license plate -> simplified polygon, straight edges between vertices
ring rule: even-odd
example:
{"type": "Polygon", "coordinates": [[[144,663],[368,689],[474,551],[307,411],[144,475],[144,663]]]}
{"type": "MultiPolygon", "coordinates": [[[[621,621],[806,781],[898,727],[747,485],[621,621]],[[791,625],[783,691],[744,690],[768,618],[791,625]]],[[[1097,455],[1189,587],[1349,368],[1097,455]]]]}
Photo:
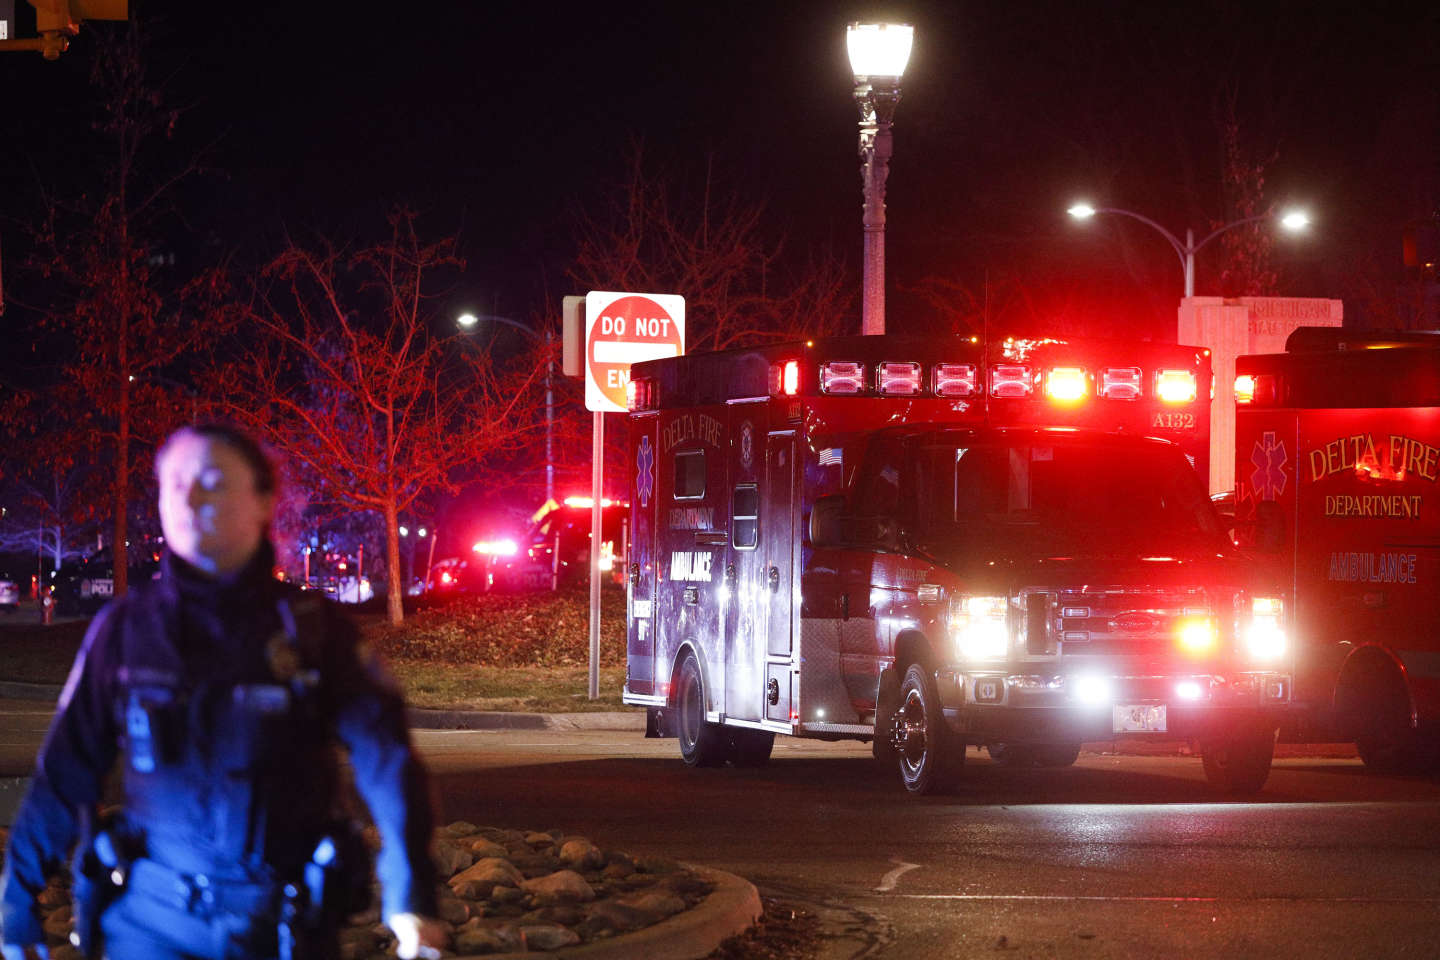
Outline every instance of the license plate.
{"type": "Polygon", "coordinates": [[[1157,705],[1114,705],[1113,710],[1113,733],[1165,733],[1167,728],[1166,713],[1166,704],[1157,705]]]}

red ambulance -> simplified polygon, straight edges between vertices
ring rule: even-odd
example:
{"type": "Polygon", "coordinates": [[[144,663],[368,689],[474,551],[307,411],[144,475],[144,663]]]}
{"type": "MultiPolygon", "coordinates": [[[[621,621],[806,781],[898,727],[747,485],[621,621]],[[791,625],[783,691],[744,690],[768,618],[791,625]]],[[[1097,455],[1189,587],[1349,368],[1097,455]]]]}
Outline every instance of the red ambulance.
{"type": "Polygon", "coordinates": [[[1440,758],[1440,462],[1440,335],[1301,328],[1291,335],[1284,354],[1239,357],[1236,366],[1236,537],[1253,555],[1273,563],[1294,602],[1296,737],[1354,740],[1368,768],[1384,772],[1412,772],[1440,758]]]}
{"type": "Polygon", "coordinates": [[[650,735],[678,736],[683,760],[697,766],[763,764],[777,735],[867,740],[914,794],[950,785],[970,745],[984,745],[997,762],[1061,767],[1075,761],[1082,742],[1127,737],[1196,739],[1210,781],[1231,792],[1258,791],[1269,772],[1275,735],[1290,702],[1291,678],[1284,596],[1256,582],[1256,566],[1236,556],[1198,477],[1207,473],[1211,371],[1208,350],[1171,344],[1043,339],[988,345],[967,339],[842,338],[652,361],[632,367],[629,460],[631,479],[627,702],[648,707],[650,735]]]}

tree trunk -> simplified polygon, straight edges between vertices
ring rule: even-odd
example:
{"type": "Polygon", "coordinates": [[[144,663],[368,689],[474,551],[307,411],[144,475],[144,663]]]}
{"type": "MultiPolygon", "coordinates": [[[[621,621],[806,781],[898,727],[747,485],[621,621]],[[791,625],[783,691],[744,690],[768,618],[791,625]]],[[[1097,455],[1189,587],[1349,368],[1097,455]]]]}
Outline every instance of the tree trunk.
{"type": "Polygon", "coordinates": [[[398,514],[394,499],[390,498],[385,505],[385,527],[387,570],[386,574],[387,588],[387,615],[390,624],[397,625],[403,622],[403,594],[399,555],[398,514]]]}
{"type": "MultiPolygon", "coordinates": [[[[121,396],[113,499],[115,512],[114,537],[112,544],[113,574],[113,596],[118,597],[124,595],[128,588],[128,517],[129,433],[130,424],[128,382],[121,384],[121,396]]],[[[122,339],[122,354],[121,379],[125,378],[122,339]]]]}

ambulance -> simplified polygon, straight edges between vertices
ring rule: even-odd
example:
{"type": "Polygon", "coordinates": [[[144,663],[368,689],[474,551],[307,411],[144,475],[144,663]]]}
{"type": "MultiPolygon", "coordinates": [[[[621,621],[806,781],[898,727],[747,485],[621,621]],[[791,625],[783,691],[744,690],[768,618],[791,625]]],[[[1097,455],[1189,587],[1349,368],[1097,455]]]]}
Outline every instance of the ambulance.
{"type": "Polygon", "coordinates": [[[678,736],[682,759],[692,766],[764,764],[776,735],[865,741],[913,794],[952,786],[971,744],[1004,764],[1062,766],[1075,762],[1082,742],[1131,737],[1198,740],[1208,780],[1228,792],[1258,791],[1269,772],[1276,732],[1291,701],[1286,597],[1256,580],[1256,566],[1237,556],[1198,478],[1207,474],[1211,368],[1208,350],[1172,344],[1038,339],[993,343],[869,335],[647,361],[631,368],[628,461],[631,491],[625,702],[647,707],[649,736],[678,736]]]}
{"type": "Polygon", "coordinates": [[[1415,772],[1440,760],[1440,334],[1300,328],[1289,337],[1284,354],[1239,357],[1236,366],[1236,539],[1259,559],[1272,563],[1294,603],[1296,737],[1355,741],[1367,768],[1386,773],[1415,772]]]}

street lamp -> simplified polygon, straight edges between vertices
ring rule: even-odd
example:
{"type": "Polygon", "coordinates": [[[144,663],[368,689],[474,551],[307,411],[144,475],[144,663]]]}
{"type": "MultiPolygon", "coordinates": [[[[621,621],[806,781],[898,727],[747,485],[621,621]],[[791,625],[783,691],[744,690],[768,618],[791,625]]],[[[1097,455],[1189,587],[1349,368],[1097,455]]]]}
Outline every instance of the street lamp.
{"type": "MultiPolygon", "coordinates": [[[[1110,207],[1097,208],[1085,202],[1080,202],[1071,206],[1067,211],[1076,220],[1087,220],[1101,213],[1116,214],[1131,217],[1151,227],[1163,235],[1180,259],[1184,275],[1184,297],[1189,298],[1194,296],[1194,257],[1197,252],[1217,236],[1236,227],[1264,220],[1277,219],[1274,213],[1265,213],[1229,222],[1216,229],[1196,243],[1191,229],[1187,228],[1184,242],[1154,220],[1129,210],[1110,207]]],[[[1308,227],[1310,220],[1308,214],[1301,210],[1290,210],[1277,218],[1280,225],[1289,232],[1298,232],[1308,227]]]]}
{"type": "Polygon", "coordinates": [[[552,341],[552,334],[548,326],[542,335],[526,324],[502,316],[487,315],[482,318],[470,313],[463,313],[455,321],[461,329],[468,331],[477,326],[482,319],[496,322],[513,327],[544,343],[547,349],[547,364],[545,381],[546,393],[546,437],[545,448],[546,470],[546,502],[554,501],[553,427],[554,421],[553,374],[554,362],[550,355],[550,348],[552,341]]]}
{"type": "Polygon", "coordinates": [[[884,277],[885,273],[884,233],[885,223],[884,193],[892,147],[891,123],[900,95],[900,80],[909,58],[913,42],[913,26],[903,24],[852,23],[847,30],[847,47],[855,83],[854,97],[860,112],[859,143],[864,201],[864,249],[862,311],[862,333],[868,335],[885,333],[884,277]]]}

